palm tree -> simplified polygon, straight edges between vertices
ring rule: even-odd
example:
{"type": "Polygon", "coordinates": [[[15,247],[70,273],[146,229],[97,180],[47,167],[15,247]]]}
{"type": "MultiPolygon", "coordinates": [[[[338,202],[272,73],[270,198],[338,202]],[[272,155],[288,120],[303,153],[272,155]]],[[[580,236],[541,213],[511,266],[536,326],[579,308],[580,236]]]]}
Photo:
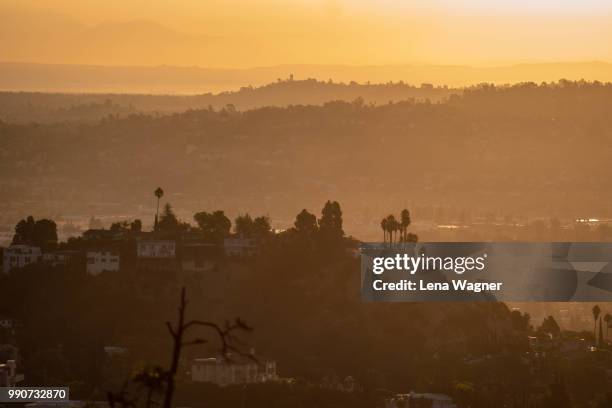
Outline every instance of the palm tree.
{"type": "Polygon", "coordinates": [[[594,337],[597,341],[597,321],[600,315],[601,311],[600,307],[597,305],[596,305],[592,308],[592,312],[594,320],[594,337]]]}
{"type": "Polygon", "coordinates": [[[156,212],[154,230],[156,231],[158,226],[158,222],[159,210],[160,199],[163,197],[164,193],[163,189],[160,187],[158,187],[154,192],[154,193],[157,198],[157,208],[156,212]]]}
{"type": "Polygon", "coordinates": [[[392,246],[393,242],[393,233],[398,230],[397,229],[399,224],[393,215],[389,215],[386,217],[387,227],[390,237],[390,243],[392,246]]]}
{"type": "Polygon", "coordinates": [[[380,224],[383,231],[383,243],[386,243],[386,234],[388,229],[387,220],[386,218],[383,218],[380,224]]]}
{"type": "Polygon", "coordinates": [[[606,338],[608,338],[609,330],[609,328],[612,322],[612,315],[611,315],[608,313],[607,312],[603,318],[603,320],[606,324],[606,338]]]}
{"type": "Polygon", "coordinates": [[[403,209],[400,216],[401,222],[401,240],[402,242],[406,242],[407,234],[407,229],[411,223],[410,213],[407,209],[403,209]]]}
{"type": "Polygon", "coordinates": [[[400,242],[401,240],[401,226],[400,222],[396,220],[394,224],[394,229],[396,237],[396,242],[400,242]],[[400,233],[400,237],[398,240],[398,231],[400,233]]]}

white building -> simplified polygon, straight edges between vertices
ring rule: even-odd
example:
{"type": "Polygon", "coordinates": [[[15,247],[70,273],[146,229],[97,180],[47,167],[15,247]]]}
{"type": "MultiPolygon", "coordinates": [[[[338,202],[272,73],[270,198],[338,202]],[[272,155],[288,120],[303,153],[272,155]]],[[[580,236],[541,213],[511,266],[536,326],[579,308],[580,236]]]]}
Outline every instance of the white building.
{"type": "Polygon", "coordinates": [[[236,237],[229,237],[224,239],[224,247],[225,255],[229,257],[247,257],[255,255],[257,252],[258,248],[254,240],[248,238],[236,237]]]}
{"type": "Polygon", "coordinates": [[[52,266],[66,266],[77,261],[81,257],[81,253],[78,251],[53,251],[49,252],[43,253],[42,258],[42,262],[52,266]]]}
{"type": "Polygon", "coordinates": [[[174,241],[166,240],[149,240],[145,241],[139,241],[137,245],[137,258],[163,258],[167,259],[176,257],[176,244],[174,241]]]}
{"type": "Polygon", "coordinates": [[[39,261],[42,255],[41,248],[27,245],[13,245],[4,249],[3,256],[3,272],[7,273],[14,268],[20,268],[39,261]]]}
{"type": "Polygon", "coordinates": [[[86,255],[87,259],[86,272],[91,275],[97,275],[105,271],[111,271],[109,272],[119,271],[120,267],[120,256],[118,252],[114,251],[88,251],[86,255]]]}
{"type": "Polygon", "coordinates": [[[231,361],[223,358],[201,358],[193,360],[191,371],[191,377],[193,382],[210,382],[222,386],[234,384],[243,384],[258,383],[276,380],[278,379],[276,371],[276,362],[272,361],[255,361],[243,358],[238,361],[231,357],[231,361]]]}

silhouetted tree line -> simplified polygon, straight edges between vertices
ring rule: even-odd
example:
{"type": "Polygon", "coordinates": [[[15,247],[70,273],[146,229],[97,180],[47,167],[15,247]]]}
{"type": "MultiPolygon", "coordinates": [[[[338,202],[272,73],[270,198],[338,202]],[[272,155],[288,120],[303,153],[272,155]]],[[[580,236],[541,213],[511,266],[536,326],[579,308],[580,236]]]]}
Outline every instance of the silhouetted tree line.
{"type": "Polygon", "coordinates": [[[54,248],[57,244],[58,239],[56,222],[48,219],[43,219],[35,220],[31,215],[25,219],[19,221],[15,227],[15,233],[12,240],[12,245],[25,245],[36,246],[45,249],[49,249],[54,248]]]}
{"type": "MultiPolygon", "coordinates": [[[[344,236],[341,206],[336,201],[326,201],[319,217],[304,209],[296,216],[294,227],[282,233],[271,235],[259,254],[241,266],[241,274],[233,273],[234,264],[221,265],[215,273],[230,282],[222,302],[208,301],[208,293],[218,290],[219,286],[203,287],[187,282],[189,293],[193,293],[190,314],[198,321],[217,321],[228,315],[239,315],[258,329],[249,340],[260,354],[276,359],[281,375],[298,379],[298,383],[316,383],[329,376],[353,376],[364,389],[364,400],[375,401],[376,390],[408,390],[445,392],[464,402],[460,407],[485,407],[510,401],[538,385],[551,386],[551,396],[541,395],[542,401],[558,401],[559,396],[592,400],[602,397],[602,381],[590,378],[587,373],[600,370],[599,363],[583,361],[578,371],[563,370],[564,382],[555,382],[555,369],[531,372],[532,361],[524,359],[528,351],[527,336],[535,333],[526,315],[511,311],[502,303],[362,303],[359,297],[359,260],[344,251],[353,242],[344,236]],[[589,389],[589,397],[576,392],[589,389]]],[[[176,293],[186,281],[175,275],[157,276],[130,268],[93,277],[73,268],[33,265],[0,278],[0,314],[13,316],[21,322],[17,337],[29,383],[51,385],[69,384],[76,398],[104,398],[103,390],[123,390],[124,379],[140,360],[148,362],[131,379],[146,389],[156,389],[154,399],[159,400],[169,382],[164,364],[174,343],[159,322],[174,320],[176,293]],[[103,350],[108,345],[126,347],[129,351],[126,356],[110,357],[103,350]]],[[[175,371],[177,401],[193,404],[202,395],[185,382],[186,367],[179,364],[175,371]]],[[[261,391],[268,399],[280,394],[287,405],[291,405],[282,386],[265,386],[238,394],[248,396],[261,391]]],[[[184,361],[218,351],[219,343],[183,350],[184,361]]],[[[350,404],[351,397],[339,397],[321,390],[311,398],[338,398],[337,404],[350,404]]],[[[541,333],[558,332],[555,320],[547,319],[537,331],[541,333]]],[[[563,355],[552,353],[544,367],[556,367],[563,355]]],[[[224,391],[212,391],[215,401],[232,400],[224,391]]],[[[255,226],[243,214],[237,230],[255,226]]],[[[299,396],[309,388],[298,385],[294,390],[299,396]]],[[[123,397],[119,394],[114,401],[120,406],[123,397]]],[[[408,236],[407,232],[397,232],[397,236],[408,236]]]]}

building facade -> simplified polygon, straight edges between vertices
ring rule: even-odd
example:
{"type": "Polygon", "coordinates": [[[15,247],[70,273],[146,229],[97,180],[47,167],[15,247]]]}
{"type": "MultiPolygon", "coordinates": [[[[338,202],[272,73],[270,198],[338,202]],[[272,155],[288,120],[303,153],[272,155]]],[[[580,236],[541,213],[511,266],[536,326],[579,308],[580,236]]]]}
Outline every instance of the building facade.
{"type": "Polygon", "coordinates": [[[193,361],[191,369],[191,377],[193,382],[209,382],[221,386],[236,384],[245,384],[258,383],[277,380],[276,362],[268,360],[262,361],[254,361],[242,358],[240,361],[229,360],[222,358],[200,358],[193,361]]]}
{"type": "Polygon", "coordinates": [[[225,255],[229,257],[248,257],[256,255],[258,250],[258,247],[254,240],[249,238],[235,237],[229,237],[224,239],[224,247],[225,255]]]}
{"type": "Polygon", "coordinates": [[[143,259],[152,258],[161,259],[176,258],[176,244],[174,241],[166,240],[144,240],[138,242],[137,247],[137,257],[143,259]]]}
{"type": "Polygon", "coordinates": [[[78,251],[52,251],[50,252],[46,252],[42,254],[42,262],[52,266],[67,266],[71,264],[75,264],[82,260],[82,253],[78,251]]]}
{"type": "Polygon", "coordinates": [[[137,243],[137,261],[138,269],[142,271],[161,271],[165,272],[172,271],[178,271],[179,267],[176,251],[176,245],[175,241],[165,240],[142,240],[137,243]]]}
{"type": "Polygon", "coordinates": [[[41,248],[27,245],[13,245],[3,250],[3,272],[7,273],[11,270],[17,268],[21,268],[31,264],[39,262],[42,256],[41,248]]]}
{"type": "Polygon", "coordinates": [[[87,260],[86,269],[87,273],[94,276],[106,271],[114,272],[120,270],[120,254],[116,251],[106,251],[102,250],[100,251],[88,251],[86,255],[87,260]]]}

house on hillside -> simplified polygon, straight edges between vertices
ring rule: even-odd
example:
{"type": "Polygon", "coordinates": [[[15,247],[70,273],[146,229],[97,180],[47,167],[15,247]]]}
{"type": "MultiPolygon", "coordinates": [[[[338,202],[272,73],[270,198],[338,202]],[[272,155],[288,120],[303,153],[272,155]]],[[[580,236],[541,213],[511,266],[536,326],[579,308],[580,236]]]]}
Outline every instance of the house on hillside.
{"type": "Polygon", "coordinates": [[[66,266],[73,265],[82,264],[83,260],[83,255],[80,251],[64,250],[59,250],[57,251],[52,251],[43,253],[42,258],[42,262],[48,265],[56,267],[57,266],[66,266]]]}
{"type": "Polygon", "coordinates": [[[104,250],[100,250],[96,251],[88,251],[86,254],[87,262],[86,269],[87,273],[94,276],[106,271],[112,272],[119,271],[120,267],[120,255],[118,251],[104,250]]]}
{"type": "Polygon", "coordinates": [[[229,356],[228,360],[222,357],[214,358],[199,358],[193,360],[191,368],[191,379],[195,382],[207,382],[222,386],[237,384],[246,384],[259,383],[277,380],[278,376],[276,370],[276,362],[271,360],[264,360],[260,359],[254,360],[240,356],[229,356]]]}
{"type": "Polygon", "coordinates": [[[140,259],[161,259],[176,258],[176,245],[175,241],[167,240],[144,240],[137,243],[137,257],[140,259]]]}
{"type": "Polygon", "coordinates": [[[42,250],[38,247],[26,245],[12,245],[9,247],[4,249],[3,254],[3,272],[8,273],[11,269],[21,268],[31,264],[39,262],[42,256],[42,250]]]}
{"type": "Polygon", "coordinates": [[[169,240],[143,240],[137,242],[137,260],[139,269],[148,270],[178,270],[178,264],[176,250],[176,242],[169,240]]]}
{"type": "Polygon", "coordinates": [[[224,247],[225,255],[229,257],[235,257],[240,258],[253,256],[257,254],[258,250],[258,246],[254,239],[237,236],[229,237],[224,239],[224,247]]]}

